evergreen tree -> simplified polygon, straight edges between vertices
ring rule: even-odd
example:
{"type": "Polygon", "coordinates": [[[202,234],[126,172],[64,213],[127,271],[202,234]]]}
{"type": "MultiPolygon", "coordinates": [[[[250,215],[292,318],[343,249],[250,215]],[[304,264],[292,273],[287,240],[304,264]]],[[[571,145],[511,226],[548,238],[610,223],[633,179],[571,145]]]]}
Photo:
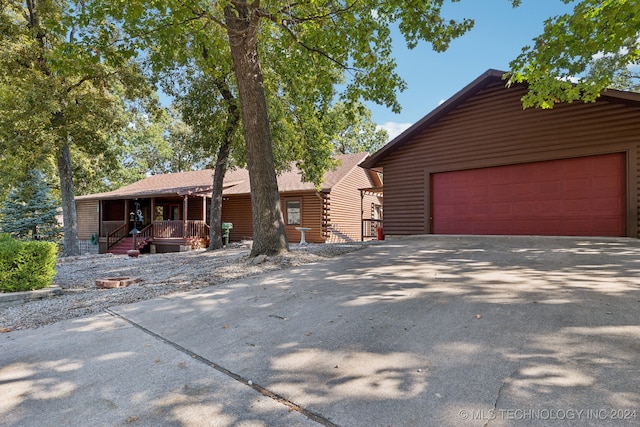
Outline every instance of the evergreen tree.
{"type": "Polygon", "coordinates": [[[59,203],[53,196],[43,174],[37,170],[33,170],[28,173],[27,179],[19,183],[17,187],[11,190],[7,198],[0,206],[0,232],[11,234],[13,238],[54,241],[60,238],[62,229],[56,217],[58,213],[59,203]]]}

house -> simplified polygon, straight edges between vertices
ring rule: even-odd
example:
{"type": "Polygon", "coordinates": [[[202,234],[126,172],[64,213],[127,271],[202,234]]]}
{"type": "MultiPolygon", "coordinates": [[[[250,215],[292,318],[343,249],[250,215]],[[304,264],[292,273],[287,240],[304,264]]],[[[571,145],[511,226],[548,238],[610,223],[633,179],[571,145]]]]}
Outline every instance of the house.
{"type": "MultiPolygon", "coordinates": [[[[134,246],[130,233],[134,228],[141,233],[136,235],[136,244],[157,252],[173,252],[207,245],[209,233],[209,216],[213,178],[213,170],[195,171],[155,175],[113,191],[76,197],[78,235],[81,242],[92,240],[98,243],[100,253],[110,252],[121,253],[134,246]]],[[[339,164],[335,170],[328,171],[320,188],[302,181],[300,172],[295,166],[278,176],[281,204],[288,240],[293,243],[300,242],[301,233],[296,227],[310,228],[306,235],[306,241],[313,243],[359,241],[371,233],[363,233],[363,224],[370,228],[372,222],[381,221],[382,198],[376,189],[382,187],[379,174],[357,167],[368,155],[367,152],[337,156],[339,164]]],[[[251,238],[253,233],[249,175],[247,169],[232,169],[225,174],[223,194],[222,221],[234,224],[229,234],[231,242],[251,238]]]]}
{"type": "Polygon", "coordinates": [[[521,101],[527,90],[525,83],[506,87],[502,71],[489,70],[362,163],[361,167],[384,173],[385,235],[416,235],[425,234],[615,236],[639,237],[640,93],[608,90],[594,103],[560,103],[550,110],[523,109],[521,101]]]}

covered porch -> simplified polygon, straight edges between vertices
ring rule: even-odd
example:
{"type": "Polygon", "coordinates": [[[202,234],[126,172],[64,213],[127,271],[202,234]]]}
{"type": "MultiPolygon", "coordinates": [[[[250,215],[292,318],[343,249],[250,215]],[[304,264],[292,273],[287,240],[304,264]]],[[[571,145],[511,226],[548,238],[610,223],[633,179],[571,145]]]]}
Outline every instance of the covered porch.
{"type": "Polygon", "coordinates": [[[377,186],[379,187],[359,188],[361,203],[361,241],[373,239],[383,239],[383,186],[377,186]]]}
{"type": "Polygon", "coordinates": [[[101,200],[98,205],[99,215],[99,227],[98,240],[100,253],[122,253],[123,250],[135,248],[152,252],[174,252],[207,246],[209,238],[209,223],[210,197],[198,194],[189,194],[181,196],[170,195],[155,197],[128,199],[117,199],[101,200]]]}

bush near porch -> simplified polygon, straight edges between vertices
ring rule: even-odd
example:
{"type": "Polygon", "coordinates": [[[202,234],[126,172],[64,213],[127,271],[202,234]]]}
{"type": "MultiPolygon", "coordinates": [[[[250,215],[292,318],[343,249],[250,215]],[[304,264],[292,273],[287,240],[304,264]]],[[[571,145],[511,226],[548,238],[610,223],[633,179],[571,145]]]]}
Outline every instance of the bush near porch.
{"type": "Polygon", "coordinates": [[[0,235],[0,292],[16,292],[40,289],[50,286],[56,273],[55,269],[57,254],[57,247],[55,243],[38,241],[18,241],[6,235],[0,235]]]}

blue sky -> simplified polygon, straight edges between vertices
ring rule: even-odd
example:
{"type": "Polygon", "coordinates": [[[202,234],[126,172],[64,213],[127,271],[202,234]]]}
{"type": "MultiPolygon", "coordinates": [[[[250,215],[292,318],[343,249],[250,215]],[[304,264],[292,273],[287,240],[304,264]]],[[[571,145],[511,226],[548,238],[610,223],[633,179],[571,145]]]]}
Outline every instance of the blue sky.
{"type": "Polygon", "coordinates": [[[523,4],[517,8],[512,8],[510,0],[462,0],[455,3],[447,3],[443,12],[443,17],[456,19],[467,17],[475,20],[475,27],[462,37],[453,41],[448,50],[443,53],[435,53],[429,44],[422,43],[412,50],[408,50],[402,37],[398,34],[394,41],[394,56],[397,62],[397,71],[407,83],[408,89],[397,95],[403,111],[399,114],[395,114],[385,107],[372,104],[366,104],[371,109],[373,122],[388,130],[392,138],[424,116],[488,69],[508,70],[509,62],[517,57],[524,46],[531,44],[531,40],[542,32],[544,20],[551,17],[570,12],[573,8],[572,4],[566,5],[560,0],[523,0],[523,4]]]}

